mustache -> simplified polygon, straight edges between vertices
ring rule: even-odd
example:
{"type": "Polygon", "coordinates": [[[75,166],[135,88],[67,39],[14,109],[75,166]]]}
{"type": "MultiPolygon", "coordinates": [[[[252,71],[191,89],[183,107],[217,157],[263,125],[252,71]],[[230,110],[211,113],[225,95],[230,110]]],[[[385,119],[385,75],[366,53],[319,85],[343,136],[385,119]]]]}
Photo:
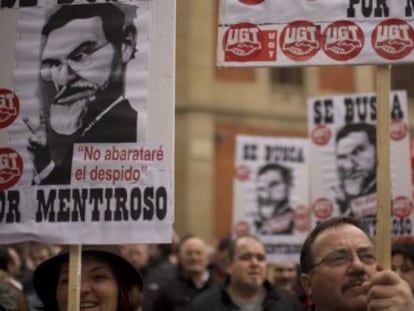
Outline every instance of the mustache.
{"type": "Polygon", "coordinates": [[[76,80],[60,88],[57,92],[54,98],[54,101],[58,102],[59,101],[63,98],[71,96],[87,91],[91,92],[95,92],[102,88],[96,84],[88,81],[86,80],[76,80]]]}
{"type": "Polygon", "coordinates": [[[366,281],[368,281],[368,277],[364,274],[356,274],[347,278],[345,282],[342,284],[341,291],[344,292],[349,289],[355,286],[359,286],[366,281]]]}

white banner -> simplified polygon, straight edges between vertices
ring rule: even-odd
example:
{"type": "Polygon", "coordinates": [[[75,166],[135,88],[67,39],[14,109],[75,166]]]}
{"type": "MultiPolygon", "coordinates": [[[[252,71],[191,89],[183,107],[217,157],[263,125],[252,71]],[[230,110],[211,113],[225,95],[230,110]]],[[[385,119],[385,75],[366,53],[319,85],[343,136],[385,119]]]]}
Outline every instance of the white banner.
{"type": "Polygon", "coordinates": [[[308,185],[308,156],[307,139],[239,135],[236,139],[236,150],[233,204],[233,222],[234,226],[244,223],[248,225],[251,233],[259,237],[265,244],[267,251],[268,261],[272,262],[291,261],[298,262],[301,245],[310,227],[310,223],[308,202],[309,198],[308,185]]]}
{"type": "MultiPolygon", "coordinates": [[[[376,157],[376,94],[351,94],[336,96],[312,98],[308,99],[308,125],[310,141],[310,160],[312,219],[314,225],[319,221],[338,215],[348,215],[356,217],[362,221],[371,235],[375,234],[376,224],[377,188],[376,170],[377,166],[376,157]]],[[[414,222],[412,194],[407,98],[405,91],[393,91],[390,95],[391,131],[390,135],[391,143],[390,153],[391,157],[392,213],[392,235],[397,236],[412,235],[414,222]]]]}
{"type": "Polygon", "coordinates": [[[159,1],[139,0],[114,2],[102,1],[95,2],[73,1],[2,0],[0,12],[1,29],[0,37],[6,46],[0,62],[0,126],[3,134],[0,141],[0,243],[24,241],[29,239],[62,244],[88,244],[170,242],[172,236],[173,210],[173,148],[174,144],[173,117],[173,41],[153,31],[167,32],[173,39],[174,23],[174,4],[167,6],[159,1]],[[166,54],[163,61],[153,67],[159,51],[161,44],[166,54]],[[156,86],[156,81],[169,77],[163,87],[156,86]],[[154,22],[160,24],[154,31],[149,25],[154,22]],[[150,71],[154,80],[149,79],[150,71]]]}
{"type": "Polygon", "coordinates": [[[307,0],[297,1],[275,0],[221,0],[218,30],[217,66],[287,66],[361,64],[402,63],[414,61],[414,2],[410,0],[375,0],[371,1],[351,0],[307,0]]]}

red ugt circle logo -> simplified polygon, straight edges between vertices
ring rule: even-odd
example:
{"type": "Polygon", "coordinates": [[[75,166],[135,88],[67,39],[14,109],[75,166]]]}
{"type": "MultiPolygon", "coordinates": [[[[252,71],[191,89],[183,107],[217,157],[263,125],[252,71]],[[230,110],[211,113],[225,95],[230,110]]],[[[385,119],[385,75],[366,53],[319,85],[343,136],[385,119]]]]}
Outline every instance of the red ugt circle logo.
{"type": "Polygon", "coordinates": [[[0,88],[0,128],[4,128],[10,125],[17,117],[19,113],[19,101],[17,95],[13,92],[7,89],[0,88]]]}

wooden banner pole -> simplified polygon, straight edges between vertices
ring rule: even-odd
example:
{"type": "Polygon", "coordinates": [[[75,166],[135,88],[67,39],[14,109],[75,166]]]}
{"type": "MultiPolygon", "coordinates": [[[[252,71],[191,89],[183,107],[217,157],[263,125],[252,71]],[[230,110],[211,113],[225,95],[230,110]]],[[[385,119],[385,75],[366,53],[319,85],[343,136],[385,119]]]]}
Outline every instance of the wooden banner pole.
{"type": "Polygon", "coordinates": [[[71,245],[69,255],[69,273],[68,296],[68,311],[79,311],[80,303],[80,291],[81,261],[82,245],[71,245]]]}
{"type": "Polygon", "coordinates": [[[376,236],[376,240],[378,264],[384,268],[391,268],[391,181],[390,158],[390,106],[389,102],[391,87],[391,70],[389,65],[379,65],[377,68],[377,87],[376,85],[377,93],[377,213],[376,236]]]}

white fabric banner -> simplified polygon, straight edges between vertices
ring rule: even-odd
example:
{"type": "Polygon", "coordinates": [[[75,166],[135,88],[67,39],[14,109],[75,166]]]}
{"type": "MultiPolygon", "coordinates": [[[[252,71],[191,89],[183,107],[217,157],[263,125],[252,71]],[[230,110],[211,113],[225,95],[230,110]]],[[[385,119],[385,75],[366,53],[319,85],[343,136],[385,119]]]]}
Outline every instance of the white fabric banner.
{"type": "Polygon", "coordinates": [[[173,167],[174,125],[173,76],[173,41],[164,39],[164,31],[174,37],[174,3],[168,6],[157,1],[141,0],[111,2],[105,1],[63,1],[11,0],[1,2],[0,17],[2,42],[7,46],[0,62],[0,126],[2,135],[0,142],[0,243],[33,240],[63,244],[149,243],[170,242],[172,234],[173,213],[173,167]],[[160,40],[164,40],[165,60],[170,61],[166,66],[151,66],[150,54],[157,58],[160,40]],[[154,86],[157,80],[166,78],[164,87],[154,86]],[[151,28],[153,22],[160,23],[159,27],[151,28]],[[164,9],[161,23],[159,9],[164,9]],[[153,31],[163,31],[162,37],[153,31]],[[166,94],[168,100],[159,100],[166,94]]]}
{"type": "Polygon", "coordinates": [[[371,1],[349,0],[307,0],[297,1],[275,0],[220,0],[218,33],[217,62],[218,66],[270,66],[341,65],[362,64],[402,63],[414,61],[414,1],[376,0],[371,1]]]}

